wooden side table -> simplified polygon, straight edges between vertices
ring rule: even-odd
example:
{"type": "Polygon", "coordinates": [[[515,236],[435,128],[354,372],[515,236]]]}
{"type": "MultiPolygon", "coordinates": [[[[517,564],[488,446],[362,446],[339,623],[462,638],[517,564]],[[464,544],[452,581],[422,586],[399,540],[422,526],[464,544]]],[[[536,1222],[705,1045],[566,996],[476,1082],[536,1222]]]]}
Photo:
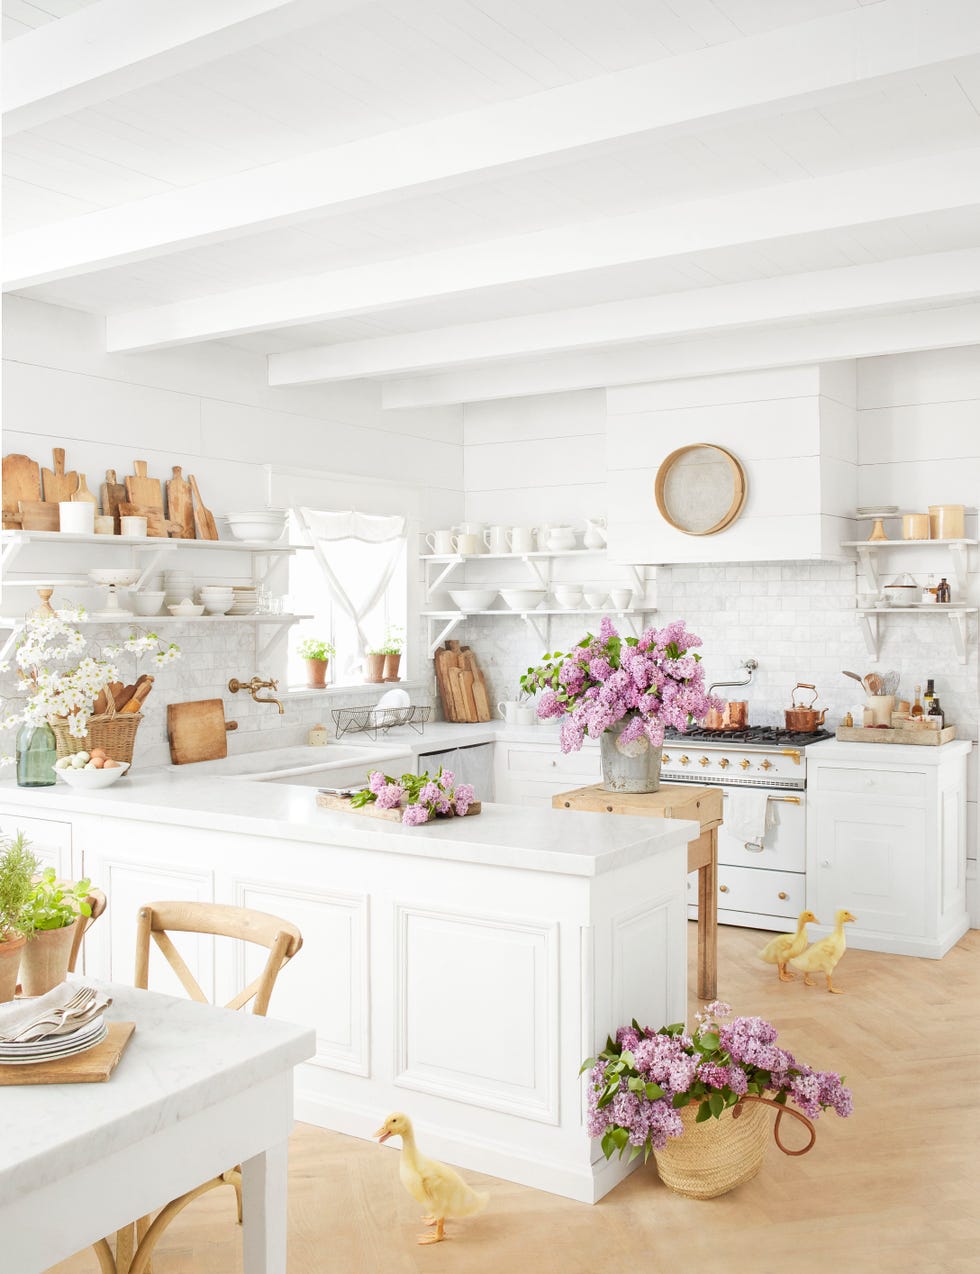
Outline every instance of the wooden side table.
{"type": "Polygon", "coordinates": [[[723,795],[720,788],[679,784],[662,786],[656,793],[630,794],[608,792],[600,785],[587,786],[555,795],[552,801],[553,808],[694,821],[700,824],[702,834],[688,845],[688,872],[698,871],[698,957],[697,994],[703,1000],[713,1000],[717,994],[717,830],[722,822],[723,795]]]}

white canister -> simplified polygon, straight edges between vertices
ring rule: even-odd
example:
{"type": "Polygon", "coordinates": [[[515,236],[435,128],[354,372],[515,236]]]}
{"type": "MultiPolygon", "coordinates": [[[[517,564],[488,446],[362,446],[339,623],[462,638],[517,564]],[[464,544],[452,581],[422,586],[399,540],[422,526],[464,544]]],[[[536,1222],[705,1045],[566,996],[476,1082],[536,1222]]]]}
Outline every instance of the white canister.
{"type": "Polygon", "coordinates": [[[483,539],[481,535],[471,533],[461,532],[458,538],[458,553],[463,556],[471,556],[480,554],[485,551],[485,547],[483,539]]]}
{"type": "Polygon", "coordinates": [[[547,540],[547,549],[551,552],[562,552],[574,549],[576,544],[575,534],[570,526],[554,526],[550,528],[547,540]]]}
{"type": "Polygon", "coordinates": [[[146,537],[147,533],[147,518],[145,516],[129,515],[120,517],[120,527],[121,535],[125,537],[146,537]]]}
{"type": "Polygon", "coordinates": [[[890,726],[892,713],[895,706],[896,697],[892,695],[884,695],[874,696],[868,695],[866,702],[866,706],[872,713],[874,725],[890,726]]]}
{"type": "Polygon", "coordinates": [[[515,553],[529,553],[534,551],[535,543],[535,529],[531,527],[514,526],[510,535],[510,552],[515,553]]]}
{"type": "Polygon", "coordinates": [[[96,505],[88,501],[61,501],[59,505],[59,527],[61,532],[75,534],[94,534],[95,516],[96,505]]]}
{"type": "Polygon", "coordinates": [[[504,554],[510,551],[510,533],[505,526],[498,525],[488,528],[484,533],[484,542],[489,552],[493,554],[504,554]]]}
{"type": "Polygon", "coordinates": [[[455,555],[458,550],[458,538],[454,533],[452,528],[448,528],[429,533],[425,537],[425,542],[431,553],[441,556],[455,555]]]}

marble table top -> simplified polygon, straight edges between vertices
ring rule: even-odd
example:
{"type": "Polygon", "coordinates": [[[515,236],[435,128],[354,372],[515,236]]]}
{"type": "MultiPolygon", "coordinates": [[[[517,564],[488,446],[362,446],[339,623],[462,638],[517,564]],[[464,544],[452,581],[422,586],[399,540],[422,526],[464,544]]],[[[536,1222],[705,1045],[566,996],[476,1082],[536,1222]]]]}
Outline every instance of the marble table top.
{"type": "Polygon", "coordinates": [[[106,1019],[136,1022],[136,1029],[115,1071],[106,1083],[4,1087],[0,1092],[0,1117],[3,1127],[3,1154],[0,1158],[0,1198],[8,1202],[85,1167],[106,1154],[118,1150],[290,1068],[314,1054],[315,1032],[305,1027],[119,985],[93,983],[108,988],[114,998],[106,1019]]]}

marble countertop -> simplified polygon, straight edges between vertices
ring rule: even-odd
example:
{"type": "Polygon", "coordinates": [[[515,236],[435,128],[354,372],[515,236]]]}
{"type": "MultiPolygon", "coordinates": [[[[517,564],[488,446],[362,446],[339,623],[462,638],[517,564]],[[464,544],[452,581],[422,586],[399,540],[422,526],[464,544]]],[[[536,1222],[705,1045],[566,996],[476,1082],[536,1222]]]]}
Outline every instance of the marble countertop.
{"type": "Polygon", "coordinates": [[[936,746],[855,742],[827,739],[807,746],[805,753],[808,761],[815,760],[852,761],[866,765],[870,764],[891,765],[899,764],[938,765],[949,758],[970,753],[974,743],[969,739],[955,739],[948,743],[936,746]]]}
{"type": "Polygon", "coordinates": [[[316,1051],[313,1029],[113,984],[113,1003],[106,1015],[109,1020],[137,1022],[136,1029],[109,1083],[3,1087],[0,1101],[3,1113],[4,1153],[0,1160],[0,1197],[11,1202],[59,1178],[68,1177],[103,1155],[121,1149],[306,1060],[316,1051]]]}

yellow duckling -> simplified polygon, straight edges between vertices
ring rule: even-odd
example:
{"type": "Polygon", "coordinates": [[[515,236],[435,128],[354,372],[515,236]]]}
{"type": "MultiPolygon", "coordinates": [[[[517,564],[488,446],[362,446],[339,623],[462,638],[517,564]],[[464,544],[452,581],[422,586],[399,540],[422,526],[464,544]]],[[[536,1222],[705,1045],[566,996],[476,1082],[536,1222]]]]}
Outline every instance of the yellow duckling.
{"type": "Polygon", "coordinates": [[[809,986],[815,985],[809,976],[811,972],[823,971],[826,977],[828,991],[836,994],[843,993],[842,989],[833,987],[831,977],[833,971],[847,949],[843,926],[847,922],[855,922],[856,918],[846,909],[836,911],[834,931],[829,936],[814,943],[800,955],[793,958],[791,962],[796,968],[804,972],[804,985],[809,986]]]}
{"type": "Polygon", "coordinates": [[[804,910],[798,917],[797,929],[794,933],[782,934],[775,937],[759,952],[759,958],[766,962],[777,966],[779,981],[795,980],[796,975],[787,971],[787,962],[802,953],[807,944],[806,927],[807,923],[820,923],[810,910],[804,910]]]}
{"type": "Polygon", "coordinates": [[[472,1190],[452,1167],[424,1157],[417,1149],[412,1123],[404,1113],[392,1113],[374,1135],[382,1143],[392,1136],[400,1136],[402,1140],[402,1152],[399,1169],[400,1180],[407,1191],[430,1212],[421,1219],[426,1225],[435,1225],[436,1232],[420,1235],[418,1239],[419,1244],[431,1244],[445,1239],[444,1224],[446,1217],[464,1217],[479,1213],[487,1206],[489,1195],[472,1190]]]}

